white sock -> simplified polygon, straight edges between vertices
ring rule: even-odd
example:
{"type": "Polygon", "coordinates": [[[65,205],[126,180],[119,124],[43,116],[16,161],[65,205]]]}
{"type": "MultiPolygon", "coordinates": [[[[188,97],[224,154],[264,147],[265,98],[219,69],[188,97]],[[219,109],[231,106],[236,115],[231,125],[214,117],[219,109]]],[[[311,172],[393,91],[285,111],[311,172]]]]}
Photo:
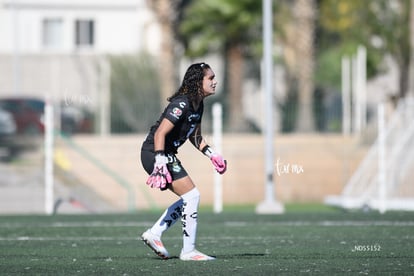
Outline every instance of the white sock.
{"type": "Polygon", "coordinates": [[[150,230],[153,234],[160,236],[162,235],[162,233],[172,226],[181,216],[182,209],[183,203],[183,199],[180,199],[165,210],[164,212],[158,220],[152,227],[150,230]]]}
{"type": "Polygon", "coordinates": [[[198,207],[200,199],[200,194],[197,188],[195,188],[180,197],[183,199],[182,217],[181,218],[182,222],[183,234],[183,246],[182,253],[186,253],[191,251],[195,249],[195,245],[197,226],[197,217],[198,207]]]}

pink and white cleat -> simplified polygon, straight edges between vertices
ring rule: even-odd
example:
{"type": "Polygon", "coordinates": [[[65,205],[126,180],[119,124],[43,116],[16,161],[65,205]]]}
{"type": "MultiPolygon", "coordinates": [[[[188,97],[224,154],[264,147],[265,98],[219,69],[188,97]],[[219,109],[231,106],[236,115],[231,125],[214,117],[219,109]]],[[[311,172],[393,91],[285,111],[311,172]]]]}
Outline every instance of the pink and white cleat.
{"type": "Polygon", "coordinates": [[[180,255],[180,259],[184,261],[206,261],[215,260],[215,258],[207,255],[198,251],[198,250],[195,249],[187,253],[181,253],[180,255]]]}
{"type": "Polygon", "coordinates": [[[148,230],[143,233],[141,237],[145,244],[151,248],[157,255],[163,259],[167,259],[169,258],[169,254],[165,247],[164,246],[161,240],[161,237],[154,234],[148,229],[148,230]]]}

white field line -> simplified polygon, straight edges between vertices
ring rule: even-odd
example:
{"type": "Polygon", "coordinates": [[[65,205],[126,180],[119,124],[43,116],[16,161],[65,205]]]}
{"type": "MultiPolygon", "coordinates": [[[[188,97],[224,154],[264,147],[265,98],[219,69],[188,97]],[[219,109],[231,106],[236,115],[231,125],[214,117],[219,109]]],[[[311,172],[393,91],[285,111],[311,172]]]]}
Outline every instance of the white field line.
{"type": "MultiPolygon", "coordinates": [[[[341,220],[339,221],[322,221],[318,222],[304,221],[275,222],[268,222],[260,223],[260,225],[275,226],[327,226],[325,227],[334,226],[357,226],[355,227],[364,226],[394,226],[401,227],[410,226],[414,226],[414,221],[345,221],[341,220]]],[[[239,222],[233,221],[235,222],[226,222],[225,225],[228,226],[238,227],[252,225],[257,224],[252,222],[245,222],[241,221],[239,222]]]]}
{"type": "MultiPolygon", "coordinates": [[[[22,236],[18,237],[0,237],[0,241],[23,241],[21,242],[28,241],[70,241],[74,242],[87,241],[137,241],[141,242],[141,239],[136,237],[110,237],[106,236],[98,237],[54,237],[35,237],[22,236]]],[[[222,236],[218,237],[214,236],[206,236],[202,237],[197,237],[198,240],[257,240],[274,239],[274,236],[267,236],[269,237],[263,236],[258,237],[246,236],[222,236]]],[[[163,240],[182,240],[181,235],[176,237],[163,237],[163,240]]]]}
{"type": "MultiPolygon", "coordinates": [[[[306,221],[272,222],[265,222],[260,224],[261,227],[266,226],[270,227],[285,226],[309,226],[332,227],[349,227],[372,226],[376,227],[381,226],[404,227],[414,227],[414,221],[388,221],[384,220],[380,221],[334,221],[333,220],[316,222],[306,221]]],[[[149,221],[135,222],[112,222],[92,221],[90,222],[65,222],[40,224],[30,223],[0,223],[0,228],[36,228],[83,227],[81,228],[90,227],[149,227],[154,223],[149,221]]],[[[27,236],[11,237],[0,237],[0,241],[84,241],[139,241],[140,239],[138,235],[134,237],[118,237],[120,236],[112,237],[103,236],[101,237],[93,237],[89,236],[85,237],[31,237],[27,236]]],[[[198,238],[202,240],[249,240],[256,239],[260,240],[267,239],[274,239],[274,236],[265,237],[261,236],[259,237],[227,236],[213,237],[205,236],[198,238]]],[[[224,222],[222,227],[238,227],[253,226],[257,224],[254,222],[236,221],[229,222],[224,222]]],[[[165,240],[170,240],[181,239],[181,237],[165,237],[165,240]]]]}
{"type": "Polygon", "coordinates": [[[137,238],[131,237],[35,237],[21,236],[19,237],[0,237],[0,241],[74,241],[72,242],[79,241],[127,241],[138,240],[137,238]]]}
{"type": "MultiPolygon", "coordinates": [[[[92,221],[88,222],[67,222],[45,223],[15,223],[11,222],[11,223],[6,222],[0,223],[0,228],[26,228],[30,227],[35,228],[69,228],[88,227],[92,228],[96,227],[100,228],[121,227],[148,227],[152,226],[154,222],[147,221],[135,222],[113,222],[92,221]]],[[[322,221],[316,222],[308,221],[270,222],[261,222],[260,226],[314,226],[331,227],[352,226],[356,227],[363,226],[384,226],[407,227],[414,227],[414,221],[388,221],[384,220],[380,221],[350,221],[337,220],[339,221],[330,220],[328,221],[322,221]]],[[[223,225],[227,227],[240,227],[257,225],[257,222],[235,221],[223,222],[223,225]]]]}
{"type": "Polygon", "coordinates": [[[5,222],[0,224],[0,228],[15,228],[26,227],[47,228],[68,228],[89,227],[91,228],[96,227],[100,228],[113,227],[148,227],[152,226],[154,222],[111,222],[91,221],[89,222],[67,222],[45,223],[23,223],[25,222],[19,223],[9,223],[5,222]]]}
{"type": "MultiPolygon", "coordinates": [[[[414,221],[322,221],[318,222],[302,221],[292,221],[290,222],[269,222],[261,223],[261,226],[275,226],[309,226],[332,227],[341,227],[380,226],[403,227],[414,227],[414,221]]],[[[48,228],[71,227],[148,227],[152,225],[152,222],[116,222],[112,223],[95,221],[96,222],[73,222],[57,223],[43,224],[21,223],[0,223],[0,228],[24,228],[29,227],[48,228]]],[[[138,236],[116,237],[101,236],[83,237],[78,236],[74,237],[38,237],[20,236],[18,237],[0,237],[0,241],[74,241],[72,242],[81,241],[138,241],[141,239],[138,236]]],[[[198,239],[203,240],[255,240],[274,239],[274,236],[265,237],[265,236],[256,237],[252,236],[247,237],[245,236],[205,236],[198,239]]],[[[224,222],[223,227],[239,227],[252,226],[256,224],[252,222],[238,221],[224,222]]],[[[165,237],[164,240],[171,240],[182,239],[181,235],[180,237],[165,237]]]]}

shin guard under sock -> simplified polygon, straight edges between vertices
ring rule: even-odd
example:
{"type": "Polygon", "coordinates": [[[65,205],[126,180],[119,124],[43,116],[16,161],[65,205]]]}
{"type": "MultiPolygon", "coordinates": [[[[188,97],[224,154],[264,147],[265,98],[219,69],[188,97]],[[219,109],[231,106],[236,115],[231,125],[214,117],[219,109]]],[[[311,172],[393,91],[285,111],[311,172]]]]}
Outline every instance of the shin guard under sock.
{"type": "Polygon", "coordinates": [[[182,220],[183,236],[183,246],[182,253],[186,253],[191,251],[195,249],[195,244],[197,228],[197,217],[198,207],[200,199],[200,194],[197,188],[195,188],[183,195],[181,197],[183,201],[182,215],[181,220],[182,220]]]}
{"type": "Polygon", "coordinates": [[[181,216],[182,209],[183,203],[183,199],[180,199],[165,210],[164,212],[158,220],[152,227],[150,231],[154,234],[160,236],[162,235],[162,233],[172,226],[181,216]]]}

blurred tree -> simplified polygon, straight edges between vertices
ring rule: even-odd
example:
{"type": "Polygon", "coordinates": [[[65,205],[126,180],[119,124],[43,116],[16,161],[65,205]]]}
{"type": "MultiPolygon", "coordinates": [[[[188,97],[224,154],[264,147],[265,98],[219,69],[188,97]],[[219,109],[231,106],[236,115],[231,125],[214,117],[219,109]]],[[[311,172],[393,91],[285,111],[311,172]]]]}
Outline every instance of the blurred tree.
{"type": "Polygon", "coordinates": [[[277,7],[275,19],[277,44],[281,46],[282,52],[282,62],[286,71],[286,81],[288,93],[284,101],[279,103],[282,113],[282,130],[287,131],[311,132],[315,130],[315,122],[313,110],[315,87],[315,81],[314,76],[316,67],[315,35],[317,12],[317,6],[315,0],[297,0],[293,1],[285,0],[277,1],[277,7]]]}
{"type": "Polygon", "coordinates": [[[111,133],[117,133],[140,132],[147,132],[150,126],[154,123],[154,119],[159,115],[160,106],[159,81],[156,64],[155,60],[147,54],[142,53],[135,56],[128,55],[120,56],[110,56],[111,68],[111,133]]]}
{"type": "MultiPolygon", "coordinates": [[[[306,17],[299,15],[304,12],[300,10],[299,1],[278,0],[275,19],[277,44],[281,46],[283,57],[282,61],[286,69],[286,76],[288,92],[285,102],[281,104],[283,120],[283,130],[288,131],[304,128],[298,126],[294,127],[292,122],[305,123],[309,126],[315,123],[303,120],[311,117],[315,122],[321,119],[314,116],[324,116],[305,109],[313,101],[313,111],[325,112],[318,105],[322,104],[326,95],[332,91],[340,91],[341,75],[341,56],[346,55],[354,55],[358,46],[362,44],[367,48],[367,76],[371,77],[384,69],[382,61],[386,54],[392,56],[398,64],[399,68],[398,98],[405,96],[408,90],[409,78],[409,63],[412,58],[410,43],[410,29],[410,13],[414,8],[410,6],[413,0],[319,0],[315,1],[319,15],[313,19],[315,24],[314,33],[313,66],[306,57],[300,57],[300,52],[309,54],[313,51],[302,47],[311,39],[307,23],[300,27],[306,17]],[[312,66],[314,67],[314,88],[306,88],[311,94],[303,94],[303,81],[312,66]]],[[[311,1],[304,1],[301,5],[310,5],[311,1]]],[[[414,33],[414,22],[412,30],[414,33]]]]}
{"type": "Polygon", "coordinates": [[[298,113],[296,126],[296,130],[300,132],[310,132],[315,130],[314,116],[312,111],[314,90],[314,72],[315,68],[314,43],[316,8],[315,0],[295,0],[293,9],[296,24],[295,29],[296,39],[295,48],[297,59],[296,66],[296,70],[298,82],[298,113]]]}
{"type": "Polygon", "coordinates": [[[244,131],[247,127],[246,122],[243,117],[242,100],[242,86],[245,75],[245,60],[247,56],[257,54],[257,44],[261,39],[261,1],[253,0],[210,0],[208,1],[192,1],[185,11],[185,18],[182,23],[180,29],[183,36],[186,53],[189,57],[196,57],[204,55],[210,52],[222,52],[225,61],[224,80],[224,85],[223,92],[228,93],[226,106],[228,106],[229,112],[228,116],[229,120],[228,124],[231,131],[244,131]]]}
{"type": "Polygon", "coordinates": [[[408,90],[409,78],[409,66],[411,57],[410,40],[410,0],[385,0],[375,1],[371,0],[367,18],[373,19],[368,30],[370,34],[371,41],[367,41],[367,43],[373,43],[372,39],[378,37],[382,41],[378,48],[383,53],[392,55],[398,64],[399,70],[399,86],[398,97],[402,98],[406,96],[408,90]]]}
{"type": "Polygon", "coordinates": [[[410,5],[411,5],[410,10],[410,48],[411,54],[409,76],[409,86],[408,90],[411,94],[411,96],[414,96],[414,0],[411,0],[410,5]]]}
{"type": "Polygon", "coordinates": [[[178,27],[179,23],[182,18],[182,12],[184,8],[189,2],[191,0],[147,0],[148,5],[154,12],[160,24],[161,34],[161,50],[158,65],[158,69],[161,85],[161,102],[163,106],[166,99],[174,93],[177,88],[179,75],[178,64],[177,46],[179,38],[178,27]]]}
{"type": "Polygon", "coordinates": [[[389,55],[393,57],[398,64],[399,70],[398,98],[404,97],[408,91],[409,77],[409,64],[411,59],[410,38],[410,20],[411,0],[370,0],[366,1],[352,0],[320,0],[320,7],[321,11],[320,22],[320,28],[325,37],[320,40],[321,44],[320,51],[335,47],[343,53],[350,53],[354,52],[359,43],[367,47],[368,51],[368,76],[372,75],[380,70],[380,61],[384,56],[389,55]]]}

